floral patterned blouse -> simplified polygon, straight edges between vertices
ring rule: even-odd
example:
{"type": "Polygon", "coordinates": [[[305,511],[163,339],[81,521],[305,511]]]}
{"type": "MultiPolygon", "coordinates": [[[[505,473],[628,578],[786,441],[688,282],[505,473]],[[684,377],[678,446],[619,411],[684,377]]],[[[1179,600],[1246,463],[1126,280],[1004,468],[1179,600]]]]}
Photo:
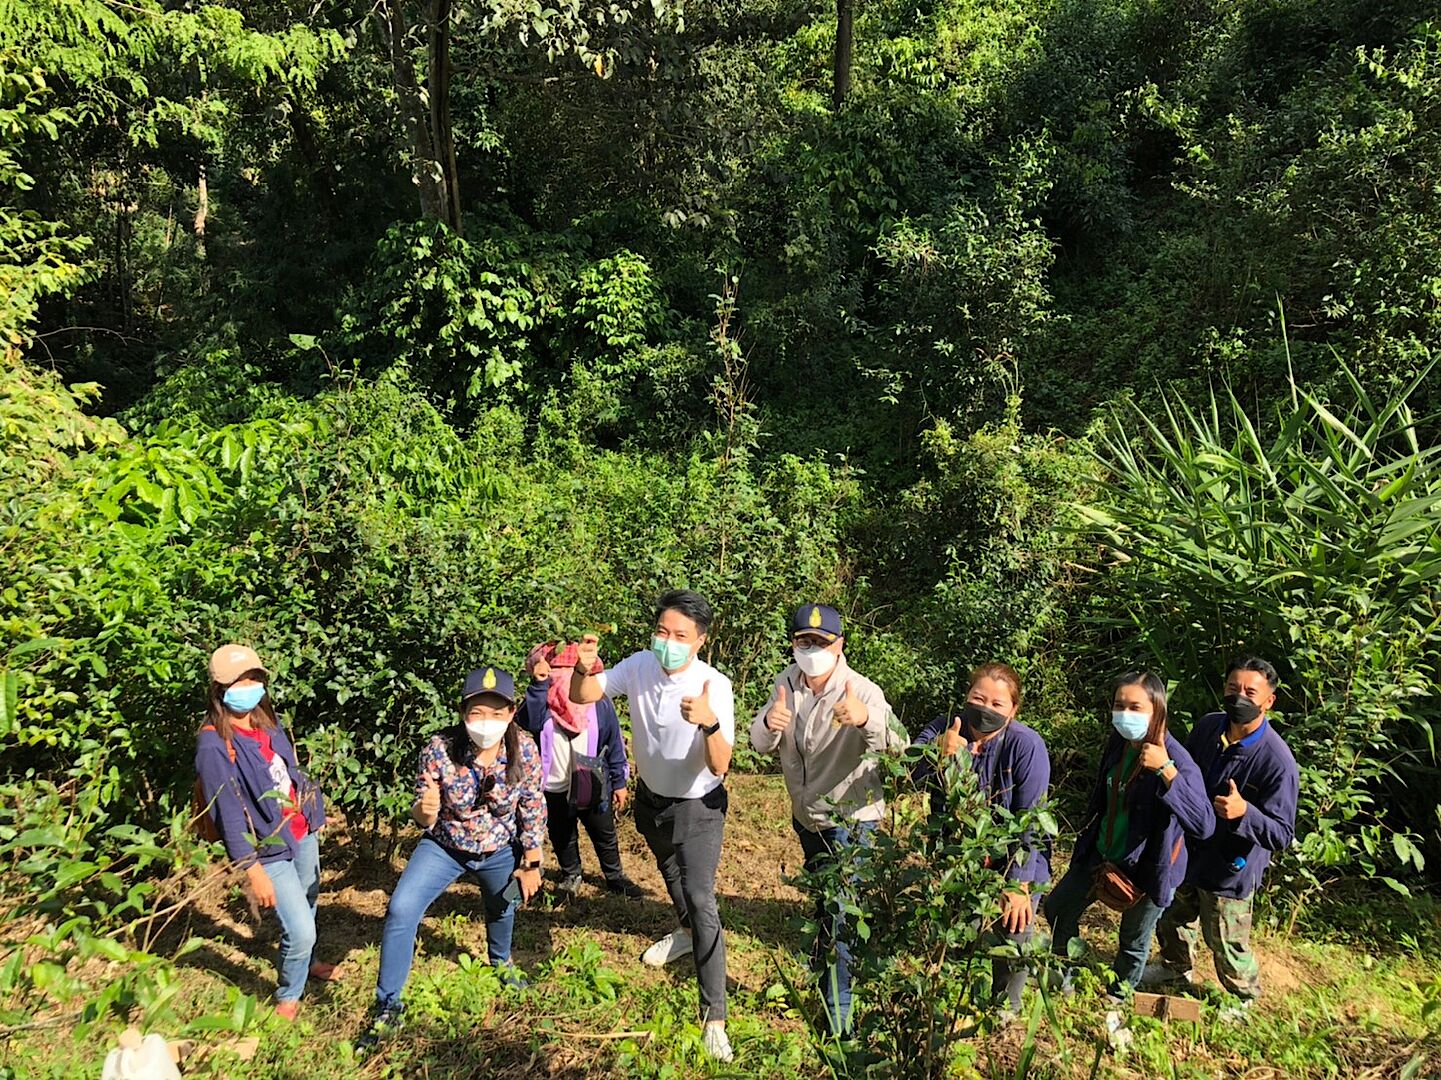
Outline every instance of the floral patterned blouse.
{"type": "Polygon", "coordinates": [[[421,751],[415,789],[419,798],[427,777],[436,779],[441,789],[441,808],[436,822],[427,833],[444,846],[476,854],[489,854],[517,841],[525,850],[540,849],[546,817],[540,753],[533,739],[525,737],[518,739],[523,773],[518,785],[508,786],[505,777],[508,761],[503,743],[496,761],[490,766],[457,764],[450,758],[447,738],[436,734],[421,751]]]}

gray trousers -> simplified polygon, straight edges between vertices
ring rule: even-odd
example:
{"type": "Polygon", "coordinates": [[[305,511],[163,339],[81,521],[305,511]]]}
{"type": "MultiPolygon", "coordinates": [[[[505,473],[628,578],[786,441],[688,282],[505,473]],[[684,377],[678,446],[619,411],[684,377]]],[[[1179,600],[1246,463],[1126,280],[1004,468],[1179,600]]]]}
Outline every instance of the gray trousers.
{"type": "Polygon", "coordinates": [[[634,806],[635,824],[654,855],[681,925],[692,933],[702,1021],[726,1020],[726,955],[715,892],[715,882],[729,797],[723,784],[702,798],[672,799],[655,795],[639,781],[634,806]]]}
{"type": "MultiPolygon", "coordinates": [[[[1021,1011],[1023,990],[1029,975],[1029,966],[1024,958],[993,957],[992,962],[992,1004],[1008,1006],[1015,1014],[1021,1011]]],[[[1005,930],[998,918],[994,924],[983,936],[984,944],[990,947],[1009,942],[1022,947],[1033,939],[1041,896],[1037,894],[1031,897],[1032,921],[1024,931],[1015,933],[1005,930]]]]}

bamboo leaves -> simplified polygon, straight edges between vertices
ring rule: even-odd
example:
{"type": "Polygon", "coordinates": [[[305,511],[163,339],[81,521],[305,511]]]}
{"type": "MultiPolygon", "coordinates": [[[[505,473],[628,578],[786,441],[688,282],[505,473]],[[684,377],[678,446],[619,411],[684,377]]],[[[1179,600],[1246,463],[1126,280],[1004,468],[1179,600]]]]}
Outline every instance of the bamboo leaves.
{"type": "Polygon", "coordinates": [[[1391,860],[1418,869],[1420,856],[1401,815],[1388,816],[1380,790],[1406,786],[1414,768],[1434,758],[1432,688],[1441,636],[1441,471],[1435,446],[1422,446],[1408,401],[1431,371],[1429,366],[1385,400],[1375,400],[1343,364],[1343,392],[1329,400],[1294,386],[1291,411],[1255,415],[1227,388],[1198,409],[1170,394],[1154,414],[1129,401],[1115,407],[1096,443],[1097,498],[1079,508],[1080,531],[1113,552],[1116,601],[1089,616],[1106,641],[1129,622],[1132,632],[1113,664],[1146,657],[1174,681],[1180,706],[1204,712],[1224,663],[1238,652],[1262,652],[1279,662],[1284,674],[1285,729],[1298,758],[1314,753],[1303,789],[1303,819],[1317,835],[1301,839],[1298,883],[1319,884],[1318,867],[1347,867],[1371,874],[1391,860]]]}

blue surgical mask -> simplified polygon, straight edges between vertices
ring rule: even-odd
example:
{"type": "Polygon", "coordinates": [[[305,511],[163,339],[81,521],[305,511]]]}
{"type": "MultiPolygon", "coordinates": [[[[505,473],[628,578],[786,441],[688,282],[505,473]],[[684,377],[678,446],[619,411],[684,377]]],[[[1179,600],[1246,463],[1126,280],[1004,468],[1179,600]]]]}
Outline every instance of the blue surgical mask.
{"type": "Polygon", "coordinates": [[[1143,713],[1132,711],[1115,710],[1112,714],[1112,724],[1119,735],[1124,739],[1133,742],[1142,740],[1149,730],[1151,717],[1143,713]]]}
{"type": "Polygon", "coordinates": [[[691,646],[685,643],[653,636],[651,643],[651,651],[664,669],[668,672],[676,671],[687,663],[691,656],[691,646]]]}
{"type": "Polygon", "coordinates": [[[223,696],[223,702],[230,711],[238,715],[243,715],[252,711],[265,698],[266,690],[264,685],[258,683],[247,687],[237,687],[233,686],[226,689],[223,696]]]}

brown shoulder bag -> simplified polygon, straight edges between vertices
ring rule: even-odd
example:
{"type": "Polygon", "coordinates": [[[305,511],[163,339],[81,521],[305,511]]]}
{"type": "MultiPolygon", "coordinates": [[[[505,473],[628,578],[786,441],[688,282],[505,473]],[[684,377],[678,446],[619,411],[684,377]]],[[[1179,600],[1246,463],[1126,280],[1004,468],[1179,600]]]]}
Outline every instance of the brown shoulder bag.
{"type": "MultiPolygon", "coordinates": [[[[1097,900],[1113,910],[1124,912],[1136,904],[1143,894],[1124,871],[1112,861],[1105,861],[1095,872],[1093,883],[1093,894],[1097,900]]],[[[1111,782],[1111,795],[1112,803],[1123,797],[1119,760],[1111,782]]],[[[1127,789],[1140,771],[1140,755],[1124,785],[1127,789]]],[[[1102,822],[1102,829],[1115,831],[1115,815],[1108,815],[1102,822]]]]}

